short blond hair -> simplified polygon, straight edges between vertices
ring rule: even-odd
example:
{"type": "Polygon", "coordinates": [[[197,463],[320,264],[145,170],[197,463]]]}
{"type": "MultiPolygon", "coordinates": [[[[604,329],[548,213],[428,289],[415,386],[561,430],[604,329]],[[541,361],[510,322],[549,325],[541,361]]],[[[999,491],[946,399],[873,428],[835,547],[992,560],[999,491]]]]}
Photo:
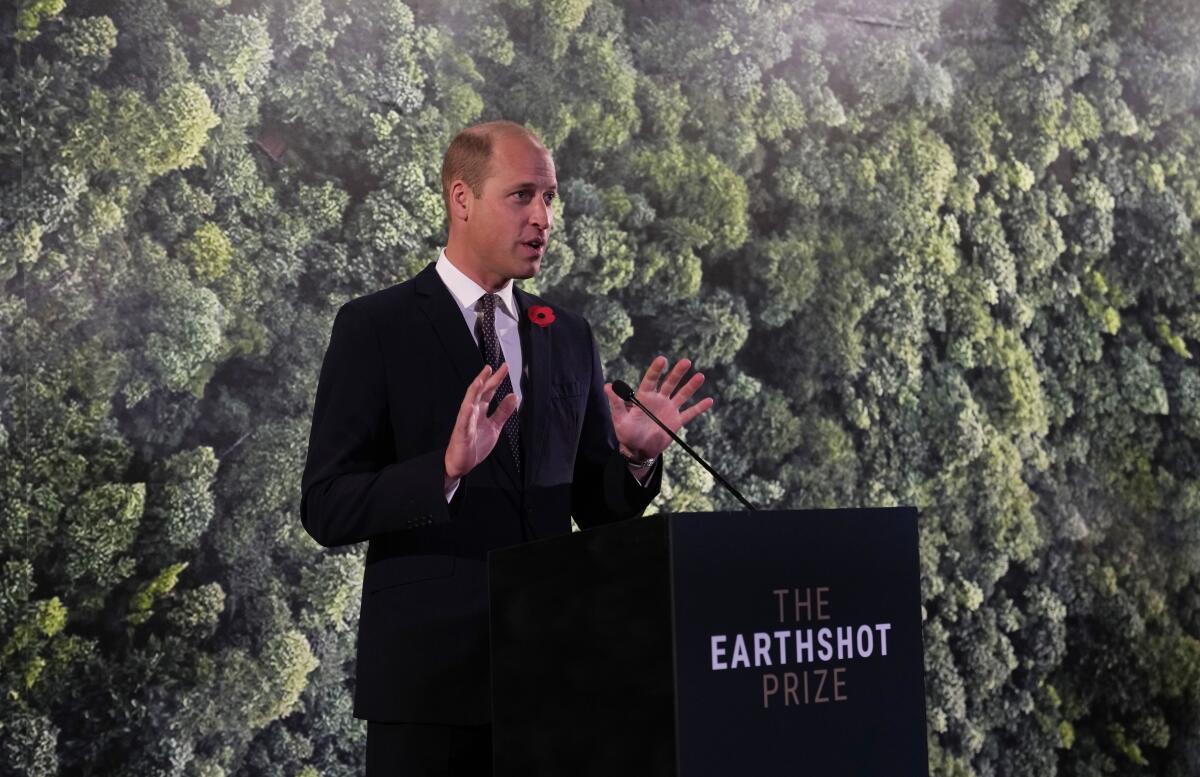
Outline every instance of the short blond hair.
{"type": "Polygon", "coordinates": [[[448,213],[450,209],[450,188],[455,180],[463,180],[477,197],[481,196],[482,186],[490,173],[490,162],[495,138],[514,135],[525,138],[544,151],[548,152],[538,135],[519,123],[503,120],[497,120],[470,126],[459,132],[450,143],[444,156],[441,175],[443,199],[448,213]]]}

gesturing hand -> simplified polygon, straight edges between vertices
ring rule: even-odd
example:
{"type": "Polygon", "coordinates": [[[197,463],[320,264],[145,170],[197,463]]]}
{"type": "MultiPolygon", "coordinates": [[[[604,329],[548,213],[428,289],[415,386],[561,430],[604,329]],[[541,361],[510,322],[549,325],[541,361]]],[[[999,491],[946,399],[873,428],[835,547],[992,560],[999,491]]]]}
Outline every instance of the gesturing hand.
{"type": "MultiPolygon", "coordinates": [[[[704,382],[704,375],[698,372],[680,387],[679,382],[692,366],[690,360],[682,359],[662,378],[669,360],[660,355],[652,361],[636,390],[637,399],[674,432],[712,407],[713,398],[704,398],[686,409],[682,408],[704,382]]],[[[633,459],[646,459],[657,457],[671,443],[671,438],[636,406],[629,406],[614,393],[611,384],[605,384],[605,392],[609,399],[614,429],[623,454],[633,459]]]]}
{"type": "Polygon", "coordinates": [[[509,364],[505,363],[493,375],[491,366],[485,366],[468,387],[458,413],[445,456],[445,485],[448,489],[452,483],[468,473],[489,455],[496,443],[508,418],[517,408],[519,400],[514,392],[502,399],[492,415],[487,414],[489,404],[495,392],[507,374],[509,364]]]}

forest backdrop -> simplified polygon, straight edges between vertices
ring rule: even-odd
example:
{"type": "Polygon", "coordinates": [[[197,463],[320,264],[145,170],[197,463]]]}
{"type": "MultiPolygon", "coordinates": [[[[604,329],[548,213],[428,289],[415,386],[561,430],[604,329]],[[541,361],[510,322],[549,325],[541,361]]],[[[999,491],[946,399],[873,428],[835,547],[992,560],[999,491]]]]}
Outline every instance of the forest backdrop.
{"type": "MultiPolygon", "coordinates": [[[[362,547],[322,550],[302,530],[298,488],[317,376],[335,308],[348,299],[407,278],[435,257],[444,237],[438,166],[446,142],[467,123],[500,116],[530,124],[555,152],[563,206],[542,275],[523,285],[591,318],[610,377],[631,379],[654,352],[694,356],[718,404],[688,435],[760,504],[781,507],[917,504],[921,511],[930,766],[936,777],[1063,775],[1195,775],[1200,773],[1200,193],[1200,6],[1192,0],[711,0],[115,0],[16,0],[0,14],[0,771],[29,775],[357,775],[366,731],[350,714],[362,547]]],[[[673,455],[656,511],[736,508],[700,469],[673,455]]]]}

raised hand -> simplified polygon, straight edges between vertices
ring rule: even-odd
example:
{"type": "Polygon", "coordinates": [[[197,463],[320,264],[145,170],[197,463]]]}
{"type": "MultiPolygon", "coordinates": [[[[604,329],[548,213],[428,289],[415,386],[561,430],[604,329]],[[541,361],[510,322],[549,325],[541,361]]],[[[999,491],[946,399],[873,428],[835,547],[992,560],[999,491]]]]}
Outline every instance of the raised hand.
{"type": "MultiPolygon", "coordinates": [[[[705,398],[684,409],[685,405],[705,381],[703,374],[698,372],[680,386],[680,382],[692,366],[689,359],[681,359],[663,376],[669,361],[661,355],[652,361],[636,390],[636,397],[668,427],[674,432],[711,408],[714,402],[713,398],[705,398]]],[[[610,384],[605,384],[605,392],[609,399],[614,428],[622,453],[630,458],[642,460],[656,457],[670,445],[672,439],[636,406],[628,405],[614,393],[610,384]]]]}
{"type": "Polygon", "coordinates": [[[448,489],[454,482],[468,473],[488,456],[494,447],[508,418],[517,408],[519,400],[514,392],[502,399],[491,417],[487,414],[489,403],[508,371],[508,363],[503,363],[493,375],[491,367],[486,365],[468,387],[458,413],[445,456],[445,485],[448,489]]]}

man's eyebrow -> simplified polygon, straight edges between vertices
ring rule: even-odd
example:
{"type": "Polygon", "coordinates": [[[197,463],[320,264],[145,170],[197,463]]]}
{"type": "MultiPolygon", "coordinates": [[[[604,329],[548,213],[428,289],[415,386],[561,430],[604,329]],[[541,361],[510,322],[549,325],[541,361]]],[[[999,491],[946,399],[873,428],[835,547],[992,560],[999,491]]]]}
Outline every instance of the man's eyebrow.
{"type": "MultiPolygon", "coordinates": [[[[514,184],[510,187],[510,191],[516,191],[524,189],[534,189],[541,188],[537,182],[527,181],[529,182],[522,182],[514,184]]],[[[557,191],[557,182],[543,188],[550,190],[557,191]]]]}

